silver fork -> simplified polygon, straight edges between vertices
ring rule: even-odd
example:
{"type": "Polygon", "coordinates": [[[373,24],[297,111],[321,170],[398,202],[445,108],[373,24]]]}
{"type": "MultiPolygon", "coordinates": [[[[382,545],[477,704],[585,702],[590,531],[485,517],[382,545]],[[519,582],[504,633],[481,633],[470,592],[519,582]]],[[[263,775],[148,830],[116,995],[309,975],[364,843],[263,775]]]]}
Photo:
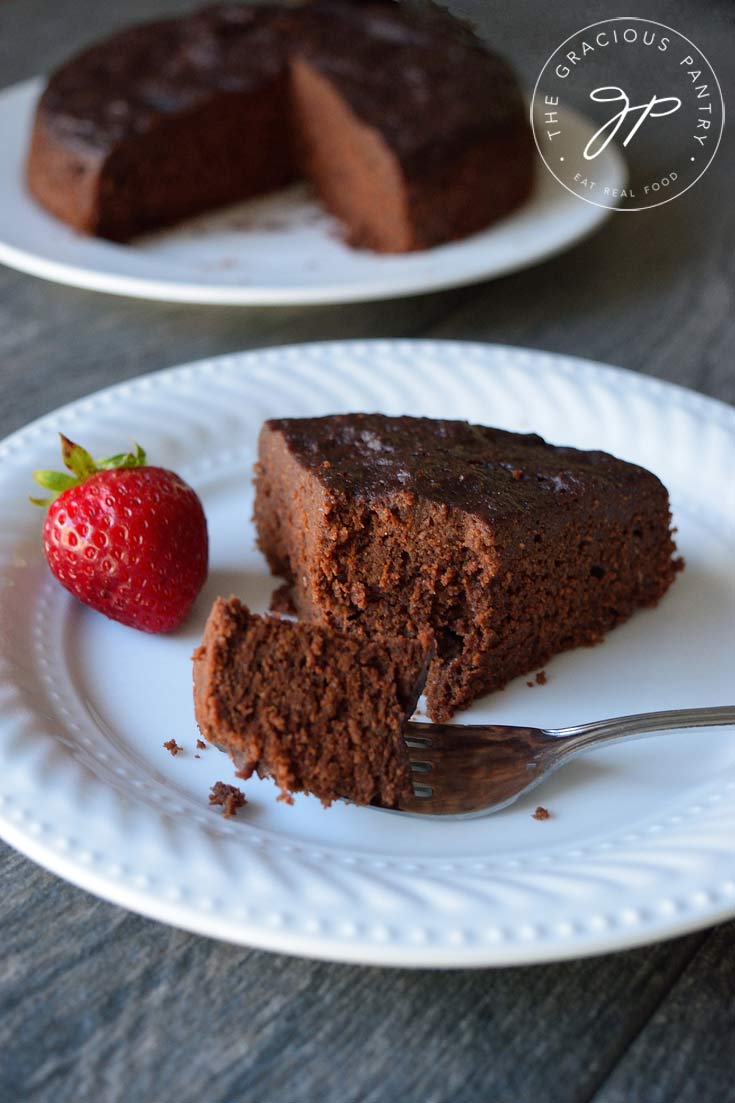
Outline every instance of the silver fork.
{"type": "Polygon", "coordinates": [[[471,817],[497,812],[534,788],[553,772],[579,754],[605,745],[678,730],[735,725],[735,706],[725,706],[644,713],[557,729],[492,725],[456,725],[421,723],[408,723],[405,736],[414,777],[413,796],[400,801],[398,810],[412,814],[471,817]]]}

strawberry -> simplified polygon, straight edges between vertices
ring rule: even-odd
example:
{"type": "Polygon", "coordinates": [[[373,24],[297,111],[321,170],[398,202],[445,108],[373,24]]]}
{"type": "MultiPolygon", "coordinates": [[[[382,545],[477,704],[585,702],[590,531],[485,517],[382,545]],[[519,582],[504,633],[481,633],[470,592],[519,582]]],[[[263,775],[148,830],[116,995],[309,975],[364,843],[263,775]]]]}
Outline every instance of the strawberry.
{"type": "Polygon", "coordinates": [[[169,631],[182,624],[207,576],[208,542],[206,519],[198,494],[176,474],[160,467],[147,466],[143,449],[97,461],[84,449],[61,435],[62,459],[70,473],[36,470],[34,480],[54,494],[46,499],[31,499],[34,504],[49,506],[43,529],[43,547],[50,569],[59,582],[82,602],[118,622],[152,633],[169,631]]]}

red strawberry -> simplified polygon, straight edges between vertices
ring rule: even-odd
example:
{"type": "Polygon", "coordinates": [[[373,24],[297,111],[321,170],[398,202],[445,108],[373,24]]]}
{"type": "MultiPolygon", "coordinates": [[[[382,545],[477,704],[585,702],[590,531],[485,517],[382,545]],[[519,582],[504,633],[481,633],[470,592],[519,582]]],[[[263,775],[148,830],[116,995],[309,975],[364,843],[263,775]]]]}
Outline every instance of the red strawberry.
{"type": "Polygon", "coordinates": [[[30,499],[36,504],[49,506],[43,529],[43,547],[50,569],[61,584],[82,602],[116,621],[149,632],[165,632],[176,628],[185,619],[207,576],[208,540],[205,515],[197,494],[175,472],[147,465],[144,451],[137,445],[136,452],[94,461],[87,451],[61,435],[63,462],[72,474],[38,470],[33,477],[42,486],[56,493],[49,499],[30,499]]]}

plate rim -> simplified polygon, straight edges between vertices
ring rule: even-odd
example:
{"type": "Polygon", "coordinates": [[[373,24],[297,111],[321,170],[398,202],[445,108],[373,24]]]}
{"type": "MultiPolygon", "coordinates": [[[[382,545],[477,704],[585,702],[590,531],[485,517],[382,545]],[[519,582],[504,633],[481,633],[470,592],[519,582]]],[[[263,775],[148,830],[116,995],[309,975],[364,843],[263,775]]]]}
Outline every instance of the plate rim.
{"type": "Polygon", "coordinates": [[[702,904],[702,913],[656,922],[655,926],[641,924],[627,932],[624,939],[601,933],[585,932],[583,941],[575,931],[567,948],[558,941],[530,940],[499,941],[484,947],[474,945],[450,947],[446,945],[424,948],[371,940],[356,942],[290,931],[285,933],[261,924],[221,920],[213,913],[191,909],[182,913],[177,902],[149,894],[117,879],[85,870],[83,865],[39,843],[9,823],[0,810],[0,838],[43,869],[98,898],[154,921],[204,937],[247,948],[332,963],[407,969],[484,969],[563,962],[621,952],[665,941],[714,926],[735,918],[735,902],[714,907],[702,904]]]}
{"type": "Polygon", "coordinates": [[[378,349],[395,346],[454,347],[482,352],[493,350],[512,356],[524,356],[568,362],[577,371],[592,370],[612,378],[622,376],[637,389],[676,395],[677,403],[696,410],[700,416],[709,415],[735,432],[735,406],[727,401],[659,377],[576,354],[502,342],[455,338],[413,337],[336,338],[290,342],[274,345],[255,346],[202,357],[158,368],[108,384],[62,404],[32,419],[0,439],[0,456],[6,449],[16,447],[15,439],[31,430],[35,433],[43,423],[89,401],[94,401],[121,388],[134,386],[143,380],[150,380],[202,370],[207,365],[226,364],[230,361],[273,358],[332,348],[348,353],[352,349],[368,346],[378,349]]]}
{"type": "MultiPolygon", "coordinates": [[[[264,924],[212,914],[192,903],[185,907],[158,894],[137,889],[122,878],[85,865],[72,854],[60,853],[40,835],[24,829],[0,806],[0,837],[43,867],[95,895],[156,920],[203,935],[263,949],[323,960],[402,967],[431,968],[497,967],[562,960],[600,954],[656,942],[721,922],[735,915],[735,895],[731,904],[708,900],[690,904],[688,912],[665,919],[661,915],[645,918],[629,929],[600,932],[575,932],[566,947],[562,938],[528,940],[514,939],[485,944],[409,946],[403,941],[379,943],[369,938],[352,940],[321,934],[312,936],[292,930],[267,929],[264,924]]],[[[735,430],[735,409],[723,401],[657,378],[576,356],[519,346],[472,341],[412,338],[307,342],[229,353],[172,366],[114,383],[39,416],[0,441],[0,454],[17,446],[30,431],[34,436],[65,411],[99,399],[105,394],[159,379],[205,370],[216,372],[218,363],[246,371],[249,361],[278,360],[310,353],[338,356],[355,348],[381,348],[385,351],[399,345],[421,352],[452,347],[459,351],[472,348],[489,357],[497,354],[543,362],[544,358],[595,377],[600,371],[609,378],[623,375],[627,381],[659,395],[664,393],[706,419],[735,430]]]]}
{"type": "MultiPolygon", "coordinates": [[[[151,301],[228,306],[264,306],[329,305],[375,301],[425,294],[463,287],[506,276],[542,263],[578,245],[600,229],[616,208],[593,207],[580,201],[580,220],[573,232],[560,241],[552,242],[530,256],[509,259],[505,262],[484,267],[478,264],[465,274],[442,277],[438,269],[431,277],[417,275],[412,278],[397,272],[381,282],[374,278],[363,285],[343,284],[285,287],[274,285],[245,286],[188,282],[117,274],[43,256],[32,250],[24,249],[0,239],[0,263],[28,275],[80,289],[151,301]]],[[[0,89],[0,108],[5,99],[16,95],[38,93],[45,76],[38,75],[0,89]]],[[[627,178],[626,162],[617,147],[612,144],[608,151],[618,183],[622,186],[627,178]]],[[[590,121],[570,106],[564,104],[563,111],[580,125],[591,126],[590,121]]],[[[536,169],[536,180],[544,173],[551,175],[540,157],[536,169]]],[[[461,247],[462,241],[448,245],[461,247]]]]}

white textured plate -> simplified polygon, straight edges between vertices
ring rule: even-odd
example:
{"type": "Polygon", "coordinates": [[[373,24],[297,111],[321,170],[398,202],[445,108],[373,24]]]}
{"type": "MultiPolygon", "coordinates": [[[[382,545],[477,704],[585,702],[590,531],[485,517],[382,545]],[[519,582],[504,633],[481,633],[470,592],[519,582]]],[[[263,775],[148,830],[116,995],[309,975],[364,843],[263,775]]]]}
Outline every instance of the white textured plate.
{"type": "MultiPolygon", "coordinates": [[[[162,300],[225,304],[323,303],[377,299],[432,291],[502,275],[538,262],[574,244],[598,226],[610,212],[581,201],[561,187],[538,160],[536,189],[529,203],[508,218],[464,241],[404,256],[381,256],[347,247],[340,239],[338,226],[309,195],[305,187],[297,185],[268,198],[243,203],[127,245],[117,245],[75,233],[34,203],[23,187],[23,165],[41,81],[35,80],[11,88],[0,94],[0,262],[41,277],[88,289],[162,300]]],[[[627,173],[620,155],[611,145],[600,159],[599,173],[617,187],[623,184],[627,173]]],[[[583,145],[593,132],[590,123],[565,110],[565,133],[583,145]]]]}
{"type": "Polygon", "coordinates": [[[307,345],[226,357],[156,374],[99,393],[42,419],[7,440],[0,452],[0,830],[8,841],[61,876],[120,904],[195,931],[276,950],[356,962],[413,965],[486,965],[564,958],[630,946],[715,922],[735,913],[735,739],[730,731],[672,735],[604,750],[567,767],[539,791],[504,813],[474,821],[417,820],[343,805],[325,811],[315,799],[298,796],[294,808],[276,802],[273,784],[253,779],[244,786],[250,803],[230,822],[207,806],[208,788],[216,780],[235,780],[228,758],[209,748],[196,760],[189,660],[214,596],[233,592],[263,611],[273,582],[252,540],[250,473],[259,426],[266,417],[358,410],[468,418],[516,430],[536,430],[554,441],[607,449],[655,469],[670,487],[686,568],[658,609],[641,612],[598,647],[567,653],[548,664],[548,685],[528,688],[525,677],[471,708],[471,720],[560,725],[642,710],[729,703],[733,666],[733,411],[713,401],[661,382],[575,359],[501,347],[449,342],[382,341],[307,345]],[[80,606],[50,578],[39,547],[41,516],[27,502],[32,468],[53,466],[60,429],[100,454],[140,439],[154,461],[178,469],[202,494],[211,529],[211,576],[187,629],[169,637],[150,637],[115,624],[80,606]],[[186,751],[174,759],[161,746],[172,736],[186,751]],[[530,816],[539,800],[553,815],[543,823],[530,816]]]}

